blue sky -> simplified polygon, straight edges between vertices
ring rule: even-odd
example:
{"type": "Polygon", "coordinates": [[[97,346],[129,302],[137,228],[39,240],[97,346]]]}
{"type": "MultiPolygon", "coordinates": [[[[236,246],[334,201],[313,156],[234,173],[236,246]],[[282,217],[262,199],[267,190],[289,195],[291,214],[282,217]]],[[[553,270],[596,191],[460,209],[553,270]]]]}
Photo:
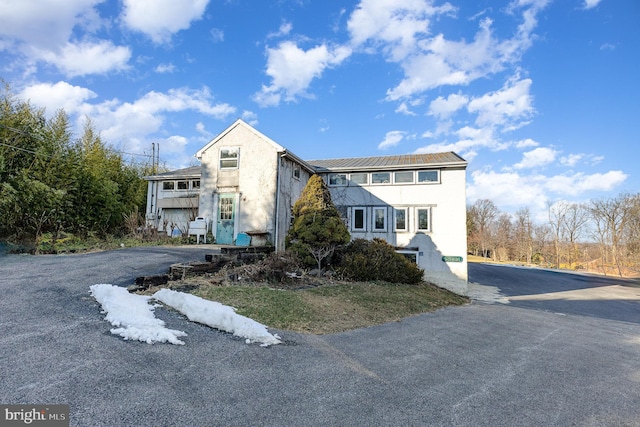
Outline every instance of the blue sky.
{"type": "Polygon", "coordinates": [[[487,197],[508,213],[527,206],[543,220],[547,203],[561,200],[578,201],[638,192],[638,137],[640,129],[638,67],[640,53],[640,3],[635,0],[517,0],[513,1],[365,0],[281,0],[277,1],[237,0],[0,0],[0,76],[11,85],[13,92],[52,114],[61,107],[70,115],[78,135],[87,116],[108,143],[125,152],[150,154],[152,141],[160,144],[161,158],[170,168],[196,164],[192,154],[239,117],[304,159],[370,156],[447,151],[455,151],[469,161],[467,193],[468,203],[487,197]]]}

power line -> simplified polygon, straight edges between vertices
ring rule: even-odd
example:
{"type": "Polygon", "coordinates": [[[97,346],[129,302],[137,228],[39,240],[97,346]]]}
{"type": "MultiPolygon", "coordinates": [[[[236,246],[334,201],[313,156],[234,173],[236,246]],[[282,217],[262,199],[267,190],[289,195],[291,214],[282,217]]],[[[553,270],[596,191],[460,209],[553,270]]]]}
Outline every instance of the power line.
{"type": "MultiPolygon", "coordinates": [[[[4,128],[11,131],[24,135],[36,138],[42,142],[46,142],[43,138],[38,135],[32,134],[28,132],[1,124],[0,123],[0,127],[4,128]]],[[[153,159],[153,156],[149,154],[136,153],[132,153],[123,151],[116,150],[110,147],[108,149],[113,152],[119,154],[135,156],[151,158],[153,159]]],[[[39,155],[37,154],[44,155],[51,158],[52,156],[19,147],[12,145],[4,143],[0,143],[0,145],[34,154],[39,155]]]]}

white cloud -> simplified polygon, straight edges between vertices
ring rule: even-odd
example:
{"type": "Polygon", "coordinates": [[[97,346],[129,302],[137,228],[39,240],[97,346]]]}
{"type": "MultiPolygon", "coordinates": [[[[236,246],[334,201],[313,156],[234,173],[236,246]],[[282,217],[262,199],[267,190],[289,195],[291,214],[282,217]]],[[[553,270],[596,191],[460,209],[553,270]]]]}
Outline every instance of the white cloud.
{"type": "MultiPolygon", "coordinates": [[[[47,112],[52,113],[61,108],[76,119],[76,133],[80,130],[87,117],[91,119],[95,128],[100,130],[101,135],[106,142],[128,151],[140,152],[147,148],[151,137],[154,141],[163,140],[163,151],[171,150],[176,152],[188,142],[181,135],[163,136],[157,134],[162,132],[166,121],[165,114],[187,111],[199,113],[220,120],[225,120],[237,112],[235,108],[225,103],[215,103],[208,89],[193,90],[186,88],[171,89],[164,93],[152,91],[132,102],[123,102],[117,99],[108,100],[93,104],[88,102],[98,96],[89,89],[71,85],[65,82],[59,82],[55,84],[41,83],[26,87],[20,94],[22,98],[29,99],[34,106],[47,108],[47,112]]],[[[172,158],[172,165],[189,165],[191,157],[184,155],[179,158],[172,158]]],[[[200,122],[195,128],[201,135],[206,131],[200,122]]]]}
{"type": "Polygon", "coordinates": [[[83,42],[75,44],[71,43],[67,43],[60,52],[52,51],[44,51],[40,52],[40,58],[55,65],[64,73],[69,77],[82,76],[90,74],[102,74],[116,70],[124,70],[128,68],[128,62],[131,56],[131,50],[127,47],[113,45],[110,41],[101,41],[97,43],[83,42]]]}
{"type": "Polygon", "coordinates": [[[26,42],[40,49],[51,50],[68,42],[71,36],[73,29],[77,24],[87,29],[94,29],[100,25],[95,6],[104,0],[30,0],[28,1],[3,1],[0,7],[0,35],[26,42]]]}
{"type": "Polygon", "coordinates": [[[383,150],[393,147],[397,145],[405,138],[406,132],[400,131],[391,131],[386,133],[384,140],[378,145],[378,149],[383,150]]]}
{"type": "Polygon", "coordinates": [[[571,154],[562,157],[561,156],[560,161],[562,165],[570,167],[574,167],[579,161],[583,159],[585,155],[583,154],[571,154]]]}
{"type": "Polygon", "coordinates": [[[534,109],[532,105],[532,96],[530,95],[531,79],[525,79],[516,81],[510,80],[501,90],[489,93],[470,101],[468,107],[469,112],[478,114],[476,124],[480,126],[495,126],[499,125],[504,126],[509,130],[520,127],[529,122],[520,120],[526,120],[534,113],[534,109]]]}
{"type": "Polygon", "coordinates": [[[97,94],[89,89],[78,86],[74,86],[64,81],[61,81],[54,84],[46,83],[40,83],[29,86],[23,89],[19,96],[20,98],[28,100],[34,105],[44,108],[49,116],[59,109],[63,109],[68,114],[73,114],[81,111],[83,105],[89,100],[97,97],[97,94]]]}
{"type": "Polygon", "coordinates": [[[201,18],[210,0],[183,0],[179,1],[171,0],[123,0],[124,6],[124,10],[121,17],[123,23],[130,29],[144,33],[156,43],[163,43],[168,42],[173,34],[190,27],[192,21],[197,20],[201,18]]]}
{"type": "Polygon", "coordinates": [[[214,43],[218,43],[224,41],[224,31],[220,29],[216,28],[212,28],[210,31],[211,36],[212,40],[214,43]]]}
{"type": "Polygon", "coordinates": [[[590,9],[595,7],[602,1],[600,0],[584,0],[584,6],[583,4],[584,9],[590,9]]]}
{"type": "Polygon", "coordinates": [[[526,139],[518,141],[517,140],[514,144],[516,148],[523,148],[536,147],[540,144],[534,140],[530,138],[526,138],[526,139]]]}
{"type": "Polygon", "coordinates": [[[283,22],[280,26],[277,32],[269,33],[266,38],[273,38],[282,37],[288,35],[291,31],[293,29],[293,25],[289,22],[283,22]]]}
{"type": "Polygon", "coordinates": [[[168,63],[170,64],[160,64],[155,68],[155,72],[163,74],[164,73],[171,73],[175,72],[176,68],[172,63],[168,63]]]}
{"type": "Polygon", "coordinates": [[[467,105],[469,101],[468,96],[457,94],[450,94],[446,99],[440,96],[430,103],[428,114],[438,117],[440,120],[448,118],[454,113],[467,105]]]}
{"type": "Polygon", "coordinates": [[[374,45],[381,44],[385,52],[393,62],[400,61],[415,51],[418,35],[425,35],[429,33],[430,18],[436,15],[452,13],[456,10],[451,4],[445,3],[439,7],[432,6],[432,2],[423,0],[362,0],[349,18],[348,25],[352,43],[355,47],[369,43],[374,45]]]}
{"type": "Polygon", "coordinates": [[[534,168],[550,164],[554,162],[558,153],[557,151],[547,147],[538,147],[531,151],[524,153],[521,161],[512,166],[516,169],[525,169],[534,168]]]}
{"type": "Polygon", "coordinates": [[[410,116],[414,116],[417,114],[411,110],[406,102],[403,102],[399,104],[399,105],[394,112],[410,116]]]}
{"type": "Polygon", "coordinates": [[[563,195],[574,196],[595,191],[610,191],[622,183],[627,179],[628,175],[620,171],[611,171],[604,173],[587,174],[580,172],[568,175],[561,175],[550,177],[546,185],[546,189],[552,192],[563,195]]]}
{"type": "Polygon", "coordinates": [[[479,170],[472,172],[467,188],[467,194],[468,202],[472,203],[479,199],[490,199],[499,206],[515,209],[529,207],[536,216],[545,217],[540,214],[546,210],[547,201],[558,197],[571,198],[578,198],[589,194],[594,191],[611,191],[624,182],[628,175],[620,171],[611,171],[603,173],[586,174],[582,172],[567,174],[546,176],[539,174],[526,175],[520,172],[497,172],[490,170],[479,170]]]}
{"type": "Polygon", "coordinates": [[[337,66],[351,54],[351,50],[345,46],[332,47],[322,44],[305,51],[297,46],[294,42],[286,41],[281,43],[275,48],[267,48],[268,57],[266,74],[272,78],[272,83],[268,86],[263,85],[261,90],[254,95],[254,101],[263,106],[277,105],[283,100],[289,102],[294,101],[299,97],[309,97],[307,90],[313,79],[321,76],[325,69],[337,66]]]}
{"type": "Polygon", "coordinates": [[[102,74],[115,70],[125,70],[132,53],[128,47],[115,45],[109,40],[93,40],[91,35],[104,25],[95,7],[104,0],[32,0],[26,1],[4,2],[0,8],[0,36],[4,36],[5,40],[3,44],[5,48],[11,48],[20,57],[27,59],[25,66],[28,74],[37,72],[36,64],[40,60],[54,65],[63,73],[70,77],[79,76],[96,73],[102,74]],[[72,40],[75,29],[83,29],[84,37],[79,40],[72,40]]]}
{"type": "Polygon", "coordinates": [[[253,112],[248,110],[244,110],[242,113],[242,119],[249,124],[249,125],[254,126],[258,125],[258,118],[257,114],[253,112]]]}

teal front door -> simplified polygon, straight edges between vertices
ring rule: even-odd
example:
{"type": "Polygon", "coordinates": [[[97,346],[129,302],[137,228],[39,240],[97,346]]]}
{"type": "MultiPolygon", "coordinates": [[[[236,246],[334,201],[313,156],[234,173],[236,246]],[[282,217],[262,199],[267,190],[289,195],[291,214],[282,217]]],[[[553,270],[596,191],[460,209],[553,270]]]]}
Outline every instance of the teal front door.
{"type": "Polygon", "coordinates": [[[235,194],[220,194],[218,202],[217,222],[216,229],[216,243],[229,245],[233,244],[234,236],[235,203],[235,194]]]}

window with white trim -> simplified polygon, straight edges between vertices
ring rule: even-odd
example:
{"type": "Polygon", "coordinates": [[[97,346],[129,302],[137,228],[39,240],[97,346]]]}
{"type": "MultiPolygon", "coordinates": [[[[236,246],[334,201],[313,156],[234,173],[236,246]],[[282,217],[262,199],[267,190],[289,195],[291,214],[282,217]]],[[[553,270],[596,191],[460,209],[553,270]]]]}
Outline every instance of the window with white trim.
{"type": "Polygon", "coordinates": [[[394,208],[394,231],[404,232],[408,231],[408,208],[394,208]]]}
{"type": "Polygon", "coordinates": [[[439,183],[440,181],[440,171],[438,170],[427,170],[425,171],[418,171],[418,183],[439,183]]]}
{"type": "Polygon", "coordinates": [[[332,186],[346,186],[347,184],[347,175],[345,174],[337,173],[333,173],[329,175],[329,185],[332,186]]]}
{"type": "Polygon", "coordinates": [[[240,147],[220,147],[220,161],[219,165],[220,169],[237,169],[239,166],[239,155],[240,147]]]}
{"type": "Polygon", "coordinates": [[[412,184],[414,181],[414,175],[413,171],[403,171],[399,172],[394,172],[394,183],[397,184],[403,184],[407,183],[412,184]]]}
{"type": "Polygon", "coordinates": [[[371,183],[374,184],[389,184],[391,181],[391,176],[390,172],[375,172],[371,174],[371,183]]]}
{"type": "Polygon", "coordinates": [[[163,184],[163,190],[174,190],[175,186],[175,185],[174,181],[164,181],[163,184]]]}
{"type": "Polygon", "coordinates": [[[368,184],[368,173],[351,173],[350,176],[350,181],[352,184],[359,185],[364,185],[368,184]]]}
{"type": "Polygon", "coordinates": [[[200,180],[193,180],[191,183],[191,188],[194,189],[199,189],[200,187],[200,180]]]}
{"type": "Polygon", "coordinates": [[[292,174],[293,178],[294,178],[299,180],[301,175],[301,167],[298,165],[294,165],[292,174]]]}
{"type": "Polygon", "coordinates": [[[188,190],[189,188],[189,182],[187,181],[177,181],[177,189],[180,190],[188,190]]]}
{"type": "Polygon", "coordinates": [[[352,207],[351,227],[352,231],[366,231],[366,209],[363,207],[352,207]]]}
{"type": "Polygon", "coordinates": [[[383,232],[387,230],[387,207],[373,207],[372,224],[372,228],[374,232],[383,232]]]}
{"type": "Polygon", "coordinates": [[[396,252],[402,255],[407,258],[407,259],[413,263],[418,264],[419,257],[419,253],[418,251],[410,250],[405,250],[399,249],[401,250],[396,250],[396,252]]]}
{"type": "Polygon", "coordinates": [[[416,227],[417,231],[426,232],[431,232],[431,210],[428,208],[416,208],[416,227]]]}

